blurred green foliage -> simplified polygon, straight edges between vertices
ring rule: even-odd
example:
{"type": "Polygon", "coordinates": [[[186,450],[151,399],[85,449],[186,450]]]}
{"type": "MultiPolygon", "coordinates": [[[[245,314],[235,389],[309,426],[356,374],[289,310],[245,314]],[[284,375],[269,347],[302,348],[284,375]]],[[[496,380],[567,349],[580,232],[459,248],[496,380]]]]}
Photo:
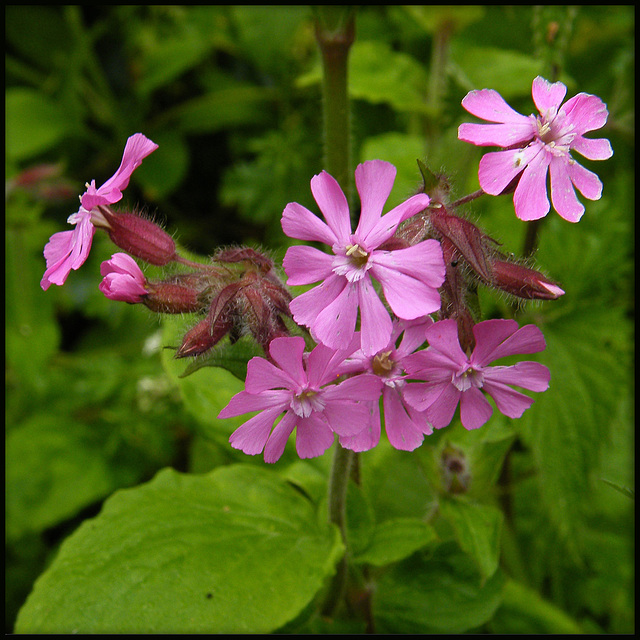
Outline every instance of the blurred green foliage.
{"type": "MultiPolygon", "coordinates": [[[[323,169],[321,75],[311,9],[295,6],[6,6],[6,298],[6,629],[9,633],[35,580],[57,555],[59,545],[115,491],[148,481],[165,466],[196,475],[240,462],[264,466],[230,448],[226,439],[239,421],[217,421],[217,412],[243,385],[226,370],[207,368],[184,378],[169,348],[193,321],[184,316],[162,324],[144,309],[107,301],[98,290],[99,266],[115,249],[98,233],[90,259],[61,286],[42,292],[43,248],[51,234],[64,229],[86,181],[104,182],[118,166],[126,137],[139,130],[161,146],[134,175],[124,201],[144,204],[188,250],[205,255],[226,244],[262,246],[279,259],[290,242],[281,232],[280,217],[287,202],[296,201],[315,211],[308,180],[323,169]],[[57,168],[49,178],[29,186],[15,182],[22,172],[45,162],[57,168]]],[[[383,632],[630,633],[634,629],[633,504],[624,488],[633,487],[632,322],[633,313],[634,91],[634,12],[631,6],[534,7],[500,6],[371,6],[358,8],[350,66],[353,159],[380,158],[396,164],[399,173],[388,208],[406,198],[420,184],[416,158],[452,177],[453,198],[477,189],[477,164],[484,150],[457,141],[457,125],[470,119],[459,104],[469,89],[495,88],[521,113],[531,113],[531,81],[536,74],[567,83],[569,96],[581,91],[600,95],[611,113],[601,135],[610,138],[615,154],[607,163],[583,162],[605,183],[602,200],[587,203],[583,221],[573,226],[551,213],[542,225],[535,263],[568,292],[560,301],[520,307],[519,321],[539,324],[549,345],[540,358],[552,371],[551,387],[518,422],[496,416],[479,432],[465,432],[458,424],[433,435],[414,455],[395,451],[386,442],[361,457],[361,483],[351,501],[350,540],[377,586],[373,600],[376,629],[383,632]],[[465,498],[444,495],[440,463],[444,447],[457,446],[470,461],[471,485],[465,498]],[[439,503],[441,509],[433,529],[421,520],[439,503]]],[[[481,199],[468,206],[468,216],[517,256],[523,247],[524,228],[507,197],[481,199]]],[[[325,496],[328,458],[300,462],[289,450],[273,468],[321,508],[325,496]]],[[[270,629],[290,621],[289,632],[362,631],[339,621],[333,626],[307,613],[300,598],[295,620],[275,614],[270,629]]],[[[512,302],[483,290],[480,297],[485,318],[513,315],[512,302]]],[[[280,483],[273,481],[273,493],[295,502],[280,483]]],[[[122,492],[110,512],[134,498],[122,492]]],[[[80,563],[69,544],[61,558],[80,563]]],[[[99,545],[84,527],[78,537],[99,545]]],[[[322,542],[335,553],[330,532],[322,542]]]]}

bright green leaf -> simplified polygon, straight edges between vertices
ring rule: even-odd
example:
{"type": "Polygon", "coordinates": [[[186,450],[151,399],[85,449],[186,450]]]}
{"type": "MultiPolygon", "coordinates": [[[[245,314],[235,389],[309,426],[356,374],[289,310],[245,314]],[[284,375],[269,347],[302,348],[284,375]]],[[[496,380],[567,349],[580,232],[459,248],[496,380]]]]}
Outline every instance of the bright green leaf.
{"type": "Polygon", "coordinates": [[[354,557],[354,562],[361,564],[370,564],[374,566],[382,566],[405,559],[412,554],[435,540],[436,535],[434,529],[423,520],[416,518],[394,518],[383,522],[374,528],[369,544],[366,548],[354,557]]]}
{"type": "Polygon", "coordinates": [[[498,509],[490,505],[478,504],[458,497],[453,499],[442,499],[440,503],[440,510],[443,518],[451,525],[460,546],[474,561],[479,568],[484,578],[492,576],[498,568],[500,549],[500,536],[502,521],[502,514],[498,509]]]}
{"type": "Polygon", "coordinates": [[[301,494],[271,471],[248,465],[233,465],[202,476],[183,475],[166,468],[149,483],[133,489],[120,491],[107,501],[100,515],[84,524],[64,542],[54,562],[40,578],[18,617],[16,633],[269,633],[294,618],[305,608],[332,572],[343,550],[337,528],[319,523],[314,508],[301,494]]]}

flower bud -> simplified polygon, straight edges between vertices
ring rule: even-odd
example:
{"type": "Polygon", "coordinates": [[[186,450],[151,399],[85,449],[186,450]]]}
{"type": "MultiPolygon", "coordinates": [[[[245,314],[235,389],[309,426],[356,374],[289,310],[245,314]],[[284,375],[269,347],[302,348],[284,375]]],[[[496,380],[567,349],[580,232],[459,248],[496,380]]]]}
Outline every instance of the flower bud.
{"type": "MultiPolygon", "coordinates": [[[[176,247],[172,237],[158,225],[152,221],[134,213],[116,213],[106,206],[101,205],[96,208],[100,215],[105,221],[102,226],[107,230],[112,241],[120,248],[134,256],[154,265],[163,266],[173,261],[176,257],[176,247]]],[[[96,223],[92,216],[92,222],[96,223]]]]}
{"type": "Polygon", "coordinates": [[[447,444],[441,454],[440,461],[441,479],[443,488],[447,493],[454,494],[458,494],[467,492],[471,481],[471,475],[469,470],[467,458],[462,450],[449,444],[447,444]]]}
{"type": "Polygon", "coordinates": [[[434,207],[429,209],[429,216],[433,229],[444,238],[448,239],[455,247],[460,255],[468,264],[480,279],[486,283],[490,283],[492,279],[489,259],[491,252],[488,242],[495,243],[492,239],[467,220],[447,213],[445,207],[434,207]]]}
{"type": "Polygon", "coordinates": [[[115,253],[111,259],[102,263],[100,270],[103,280],[99,287],[106,297],[112,300],[133,303],[143,302],[147,292],[147,282],[144,275],[133,258],[123,253],[115,253]]]}
{"type": "Polygon", "coordinates": [[[220,319],[212,325],[209,315],[191,329],[187,333],[184,337],[181,345],[175,355],[176,358],[193,357],[203,354],[215,346],[226,333],[228,333],[232,326],[232,319],[220,319]]]}
{"type": "Polygon", "coordinates": [[[203,309],[205,303],[201,300],[200,294],[200,290],[186,286],[173,282],[148,282],[147,285],[148,294],[142,302],[152,311],[159,313],[175,314],[180,313],[188,313],[200,311],[203,309]]]}
{"type": "Polygon", "coordinates": [[[501,260],[492,260],[492,269],[494,278],[493,285],[506,292],[521,298],[530,299],[552,300],[560,297],[565,293],[560,287],[537,271],[517,264],[501,260]]]}

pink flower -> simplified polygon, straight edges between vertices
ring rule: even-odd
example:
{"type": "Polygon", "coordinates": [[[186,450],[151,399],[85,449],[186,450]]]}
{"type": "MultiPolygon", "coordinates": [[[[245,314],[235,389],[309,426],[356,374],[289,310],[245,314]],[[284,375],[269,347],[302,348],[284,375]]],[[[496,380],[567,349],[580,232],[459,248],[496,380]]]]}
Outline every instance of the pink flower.
{"type": "MultiPolygon", "coordinates": [[[[388,439],[393,447],[400,450],[412,451],[422,444],[425,435],[433,433],[433,428],[427,419],[426,413],[415,409],[404,400],[404,392],[407,387],[406,377],[403,366],[404,359],[425,343],[425,329],[434,322],[428,316],[422,321],[395,321],[390,342],[385,348],[374,356],[366,356],[361,349],[345,360],[340,370],[346,373],[369,373],[377,376],[383,381],[382,392],[385,427],[388,439]],[[396,342],[402,333],[402,339],[396,348],[396,342]]],[[[343,447],[356,451],[369,450],[378,444],[380,436],[380,422],[379,401],[375,400],[373,407],[371,423],[366,429],[352,436],[341,436],[339,440],[343,447]]]]}
{"type": "Polygon", "coordinates": [[[583,167],[571,157],[570,151],[574,150],[590,160],[605,160],[614,154],[608,140],[585,138],[583,134],[603,127],[607,120],[608,112],[602,100],[595,95],[580,93],[560,106],[568,90],[562,82],[550,83],[538,75],[533,81],[532,96],[540,115],[523,116],[512,109],[496,91],[487,89],[469,92],[462,102],[463,107],[471,114],[497,124],[461,124],[458,133],[459,139],[481,146],[500,146],[506,150],[484,154],[479,164],[479,182],[485,193],[499,195],[521,173],[514,195],[515,214],[522,220],[534,220],[545,216],[550,208],[547,192],[547,175],[550,174],[551,198],[555,209],[564,219],[576,223],[584,212],[584,207],[575,196],[575,186],[585,198],[596,200],[601,197],[602,184],[597,175],[583,167]]]}
{"type": "Polygon", "coordinates": [[[275,365],[261,357],[253,357],[248,364],[245,389],[234,396],[229,403],[219,414],[219,418],[226,418],[254,411],[261,411],[237,429],[230,437],[231,446],[251,456],[264,451],[264,460],[269,463],[275,462],[281,457],[290,434],[296,429],[296,450],[301,458],[316,457],[325,452],[334,441],[334,432],[345,437],[361,431],[370,419],[370,401],[379,397],[381,382],[374,376],[357,376],[336,384],[327,384],[337,378],[339,364],[356,348],[356,344],[346,351],[336,352],[323,345],[318,346],[305,357],[302,337],[282,337],[273,339],[268,349],[275,365]],[[284,412],[282,419],[273,427],[274,421],[284,412]]]}
{"type": "Polygon", "coordinates": [[[88,190],[80,197],[81,205],[78,211],[68,218],[68,223],[76,225],[75,229],[54,234],[45,247],[44,252],[47,267],[41,282],[42,290],[47,290],[51,284],[63,285],[71,270],[76,270],[87,260],[95,231],[94,222],[101,226],[108,226],[102,215],[93,209],[99,205],[110,205],[120,200],[133,172],[141,163],[143,159],[159,147],[141,133],[136,133],[127,140],[120,167],[113,176],[99,188],[95,188],[95,180],[86,185],[88,190]]]}
{"type": "Polygon", "coordinates": [[[133,303],[141,303],[141,297],[148,293],[145,287],[146,279],[144,275],[133,258],[124,253],[115,253],[110,260],[103,262],[100,269],[103,279],[99,287],[106,297],[112,300],[133,303]]]}
{"type": "Polygon", "coordinates": [[[299,203],[289,203],[283,212],[282,227],[287,236],[303,240],[323,242],[331,247],[334,255],[329,255],[309,246],[296,246],[288,249],[283,262],[289,285],[306,285],[323,280],[322,284],[300,295],[291,302],[290,307],[297,323],[308,326],[317,341],[336,349],[345,348],[353,338],[358,312],[360,313],[362,349],[366,355],[374,355],[388,344],[392,330],[392,322],[372,283],[374,277],[380,284],[387,302],[396,316],[405,319],[419,318],[439,309],[441,300],[437,290],[444,280],[445,271],[440,244],[434,240],[427,240],[405,249],[387,251],[379,248],[395,234],[398,224],[428,207],[429,197],[425,194],[415,195],[383,216],[382,210],[394,184],[396,169],[390,164],[377,159],[359,165],[354,173],[361,204],[360,219],[356,231],[352,233],[347,200],[336,180],[324,171],[311,180],[312,193],[325,219],[326,224],[299,203]]]}
{"type": "Polygon", "coordinates": [[[434,427],[441,428],[449,424],[459,402],[462,425],[467,429],[475,429],[486,423],[494,411],[482,392],[491,396],[500,412],[511,418],[519,418],[534,401],[530,398],[507,385],[514,385],[533,391],[540,392],[548,389],[550,377],[549,369],[540,363],[527,361],[508,366],[487,366],[490,362],[510,355],[543,351],[546,346],[542,333],[535,325],[529,325],[519,328],[515,320],[501,319],[486,320],[475,325],[472,330],[477,344],[469,357],[459,345],[457,324],[455,320],[447,319],[433,324],[426,332],[429,348],[405,358],[404,365],[409,377],[427,381],[423,383],[410,383],[405,391],[405,399],[418,410],[425,410],[434,427]]]}

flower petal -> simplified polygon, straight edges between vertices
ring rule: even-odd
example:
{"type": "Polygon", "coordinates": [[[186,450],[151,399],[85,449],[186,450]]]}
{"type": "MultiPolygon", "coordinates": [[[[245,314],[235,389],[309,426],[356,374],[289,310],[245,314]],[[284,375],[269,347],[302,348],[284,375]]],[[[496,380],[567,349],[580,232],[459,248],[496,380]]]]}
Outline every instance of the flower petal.
{"type": "Polygon", "coordinates": [[[580,93],[567,101],[561,108],[560,112],[565,114],[566,120],[565,122],[573,125],[572,132],[576,134],[581,135],[589,131],[596,130],[604,126],[608,117],[607,105],[598,97],[592,94],[580,93]]]}
{"type": "Polygon", "coordinates": [[[385,204],[392,190],[396,175],[396,169],[392,164],[379,160],[372,160],[358,165],[355,171],[355,180],[361,203],[360,219],[356,231],[357,237],[365,239],[379,221],[385,204]]]}
{"type": "MultiPolygon", "coordinates": [[[[434,312],[440,309],[441,303],[440,296],[437,288],[426,284],[422,281],[395,269],[387,267],[379,262],[370,270],[382,286],[385,298],[394,313],[400,318],[409,320],[419,318],[434,312]]],[[[441,269],[444,270],[444,263],[441,269]]]]}
{"type": "Polygon", "coordinates": [[[343,246],[348,244],[351,233],[351,229],[349,208],[347,200],[337,181],[329,174],[325,170],[311,179],[311,190],[316,201],[331,230],[336,238],[338,243],[343,246]]]}
{"type": "Polygon", "coordinates": [[[547,347],[541,330],[535,325],[526,325],[512,332],[508,337],[504,337],[509,328],[513,328],[517,324],[514,320],[498,319],[492,319],[476,324],[473,329],[477,344],[470,362],[477,366],[486,366],[491,362],[507,356],[541,352],[547,347]],[[496,338],[492,339],[491,334],[495,334],[496,338]],[[496,343],[502,338],[499,344],[496,343]]]}
{"type": "Polygon", "coordinates": [[[270,435],[271,429],[276,418],[281,413],[281,409],[271,409],[273,410],[264,411],[250,419],[233,432],[230,437],[229,441],[232,447],[240,450],[249,455],[255,455],[260,453],[264,448],[270,435]]]}
{"type": "Polygon", "coordinates": [[[264,460],[268,463],[275,463],[282,455],[286,446],[289,437],[296,426],[296,422],[300,419],[291,411],[287,411],[281,420],[274,428],[272,432],[264,446],[264,460]]]}
{"type": "Polygon", "coordinates": [[[496,90],[488,89],[483,89],[469,92],[462,101],[462,106],[471,114],[488,121],[502,123],[521,123],[528,121],[528,117],[517,112],[509,106],[496,90]]]}
{"type": "Polygon", "coordinates": [[[550,157],[545,151],[541,150],[527,165],[519,181],[515,191],[513,200],[517,217],[526,221],[538,219],[546,216],[550,208],[547,192],[547,176],[550,157]]]}
{"type": "MultiPolygon", "coordinates": [[[[448,357],[449,360],[456,365],[464,365],[468,360],[466,355],[462,350],[459,342],[457,322],[453,319],[447,319],[435,323],[426,329],[426,337],[431,349],[438,351],[448,357]]],[[[425,353],[429,354],[429,350],[425,353]]]]}
{"type": "Polygon", "coordinates": [[[377,446],[380,439],[381,427],[380,416],[378,402],[371,403],[371,418],[366,427],[355,435],[345,436],[339,436],[339,442],[342,447],[357,452],[367,451],[377,446]]]}
{"type": "Polygon", "coordinates": [[[461,393],[454,385],[449,383],[442,390],[440,394],[427,408],[427,415],[429,420],[433,425],[437,429],[445,427],[450,424],[460,399],[461,393]]]}
{"type": "Polygon", "coordinates": [[[157,149],[158,145],[153,142],[141,133],[136,133],[128,138],[123,154],[122,160],[117,172],[96,190],[94,180],[81,197],[82,206],[89,211],[96,206],[113,204],[122,198],[122,191],[128,186],[131,176],[134,171],[148,155],[157,149]]]}
{"type": "Polygon", "coordinates": [[[296,450],[300,458],[304,459],[309,458],[317,457],[323,454],[334,442],[335,437],[334,433],[318,413],[313,413],[308,418],[302,419],[298,419],[296,433],[296,450]]]}
{"type": "MultiPolygon", "coordinates": [[[[335,349],[344,349],[348,347],[354,335],[358,308],[358,289],[357,284],[347,283],[336,297],[319,312],[309,325],[318,341],[335,349]]],[[[326,279],[325,284],[331,281],[326,279]]],[[[300,299],[296,298],[293,302],[300,299]]]]}
{"type": "MultiPolygon", "coordinates": [[[[470,360],[472,366],[483,367],[496,359],[495,352],[503,342],[518,331],[519,325],[515,320],[509,319],[490,319],[481,322],[474,325],[472,330],[475,338],[476,344],[470,360]]],[[[512,353],[521,353],[519,350],[512,353]]]]}
{"type": "Polygon", "coordinates": [[[507,366],[489,367],[484,370],[484,384],[497,382],[503,384],[515,385],[536,392],[542,392],[548,389],[550,378],[550,372],[548,368],[540,363],[529,361],[523,361],[511,366],[507,366]]]}
{"type": "Polygon", "coordinates": [[[480,160],[478,175],[480,186],[487,193],[491,195],[500,195],[513,179],[521,173],[526,165],[523,150],[507,150],[505,151],[491,152],[484,154],[480,160]]]}
{"type": "Polygon", "coordinates": [[[512,418],[520,418],[526,409],[528,409],[534,402],[532,398],[501,383],[492,381],[485,381],[483,388],[494,400],[498,409],[502,414],[512,418]]]}
{"type": "Polygon", "coordinates": [[[355,235],[355,239],[370,251],[375,249],[388,239],[392,237],[400,223],[425,209],[430,204],[430,197],[423,193],[414,195],[381,217],[369,233],[362,237],[358,231],[355,235]]]}
{"type": "Polygon", "coordinates": [[[310,327],[316,322],[318,315],[332,303],[337,298],[347,285],[347,281],[344,277],[338,276],[330,276],[319,285],[310,290],[299,295],[290,302],[290,309],[294,316],[296,323],[310,327]]]}
{"type": "Polygon", "coordinates": [[[284,371],[262,357],[254,357],[247,363],[247,372],[245,384],[245,390],[250,394],[259,394],[267,390],[282,389],[286,389],[290,391],[297,391],[298,385],[288,371],[284,371]]]}
{"type": "Polygon", "coordinates": [[[303,338],[299,336],[281,337],[273,339],[270,343],[269,348],[269,352],[272,358],[279,368],[290,377],[291,380],[301,386],[306,385],[307,381],[306,373],[303,367],[303,355],[305,347],[305,343],[303,338]]]}
{"type": "Polygon", "coordinates": [[[578,222],[584,213],[585,209],[578,199],[575,192],[569,173],[569,163],[566,158],[554,157],[550,164],[551,197],[554,208],[562,218],[570,222],[578,222]]]}
{"type": "Polygon", "coordinates": [[[285,234],[289,237],[307,241],[318,241],[333,247],[339,240],[329,226],[305,207],[295,202],[291,202],[285,207],[281,221],[281,225],[285,234]]]}
{"type": "Polygon", "coordinates": [[[406,451],[412,451],[421,445],[424,439],[424,434],[416,425],[407,412],[397,389],[386,386],[383,395],[383,399],[385,422],[385,428],[389,442],[396,449],[406,451]]]}
{"type": "Polygon", "coordinates": [[[568,166],[568,170],[571,181],[576,186],[583,196],[591,200],[596,200],[600,198],[602,193],[602,183],[597,175],[576,162],[571,162],[568,166]]]}
{"type": "Polygon", "coordinates": [[[486,423],[492,415],[493,410],[490,404],[479,389],[475,387],[472,387],[461,394],[460,405],[460,416],[463,427],[468,430],[477,429],[486,423]]]}
{"type": "Polygon", "coordinates": [[[226,407],[223,408],[218,415],[218,418],[223,419],[236,416],[255,411],[262,411],[266,409],[278,409],[279,414],[288,406],[291,395],[289,391],[285,392],[281,390],[267,391],[257,394],[251,394],[244,390],[232,397],[226,407]]]}
{"type": "Polygon", "coordinates": [[[571,148],[579,153],[584,157],[590,160],[604,160],[609,158],[614,154],[609,140],[604,138],[597,139],[585,138],[582,136],[576,136],[571,145],[571,148]]]}
{"type": "Polygon", "coordinates": [[[357,292],[361,323],[361,347],[364,354],[368,356],[374,355],[388,345],[393,327],[392,322],[387,311],[373,286],[369,277],[365,277],[357,283],[357,292]]]}
{"type": "Polygon", "coordinates": [[[437,240],[429,239],[407,248],[390,251],[379,251],[372,254],[370,261],[374,266],[375,273],[375,265],[382,265],[387,268],[400,272],[418,280],[430,287],[437,288],[441,286],[445,277],[445,265],[441,245],[437,240]]]}
{"type": "Polygon", "coordinates": [[[458,131],[458,138],[463,141],[480,146],[490,146],[509,147],[515,144],[523,143],[532,139],[535,132],[532,124],[527,118],[524,122],[501,124],[486,124],[464,123],[459,126],[458,131]]]}
{"type": "Polygon", "coordinates": [[[549,110],[555,114],[559,108],[567,92],[567,87],[561,82],[551,83],[539,76],[534,79],[532,86],[532,96],[535,104],[540,114],[545,115],[549,110]]]}
{"type": "Polygon", "coordinates": [[[283,261],[283,267],[288,277],[287,284],[291,286],[309,284],[323,280],[331,275],[333,256],[327,254],[319,250],[308,246],[301,245],[288,248],[283,261]]]}

